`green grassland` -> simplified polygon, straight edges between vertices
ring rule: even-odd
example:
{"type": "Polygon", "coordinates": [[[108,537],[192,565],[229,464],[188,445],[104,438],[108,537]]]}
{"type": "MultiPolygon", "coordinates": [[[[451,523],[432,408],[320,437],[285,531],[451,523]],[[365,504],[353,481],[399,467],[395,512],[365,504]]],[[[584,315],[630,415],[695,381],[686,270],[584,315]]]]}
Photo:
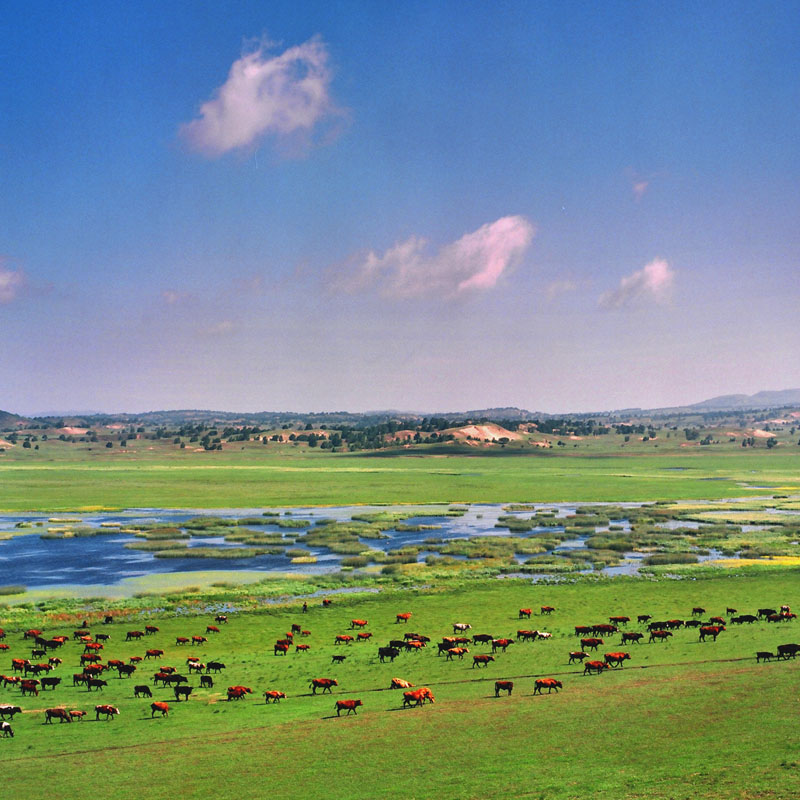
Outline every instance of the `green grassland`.
{"type": "Polygon", "coordinates": [[[165,443],[123,451],[52,441],[42,442],[40,451],[8,451],[0,457],[1,509],[7,511],[49,510],[59,512],[133,507],[234,508],[281,506],[471,502],[643,501],[707,499],[800,491],[800,449],[788,442],[772,450],[730,446],[682,448],[677,444],[659,449],[639,442],[637,447],[622,447],[612,435],[576,447],[543,451],[532,447],[472,449],[457,445],[356,453],[332,453],[292,446],[245,446],[210,452],[183,451],[165,443]]]}
{"type": "MultiPolygon", "coordinates": [[[[799,622],[729,626],[716,642],[699,643],[696,632],[680,629],[668,643],[621,646],[616,635],[598,653],[624,649],[633,655],[624,668],[586,677],[567,663],[567,651],[579,648],[573,626],[605,621],[611,615],[649,613],[658,618],[688,618],[695,604],[722,616],[729,605],[744,612],[785,603],[798,604],[799,569],[781,569],[766,575],[736,573],[695,580],[582,580],[566,584],[534,585],[517,580],[446,582],[424,589],[384,587],[378,594],[339,595],[327,610],[315,598],[304,615],[297,600],[272,608],[230,614],[230,621],[202,647],[175,646],[175,636],[203,635],[226,594],[178,596],[169,611],[120,609],[114,625],[100,625],[103,601],[57,602],[44,611],[31,606],[0,608],[0,625],[7,630],[5,658],[29,655],[19,631],[35,625],[50,634],[69,633],[87,616],[94,632],[112,633],[104,657],[126,659],[154,646],[165,650],[164,658],[142,664],[133,679],[110,678],[102,694],[70,686],[82,647],[71,640],[59,653],[66,662],[57,671],[66,684],[35,698],[20,699],[18,689],[0,689],[0,701],[22,705],[25,713],[14,718],[15,739],[0,740],[8,797],[37,797],[43,786],[58,786],[59,797],[82,797],[90,784],[112,796],[208,798],[315,797],[491,797],[796,798],[800,775],[797,680],[800,660],[756,664],[754,654],[800,638],[799,622]],[[472,632],[515,637],[518,627],[552,631],[552,640],[514,644],[485,670],[472,669],[470,659],[447,661],[431,647],[380,665],[376,647],[413,629],[436,640],[452,633],[453,622],[471,622],[472,632]],[[148,699],[134,699],[132,688],[165,663],[182,668],[189,654],[228,664],[212,689],[196,689],[188,702],[175,703],[169,690],[155,687],[154,698],[170,701],[170,717],[151,719],[148,699]],[[45,725],[42,709],[59,705],[91,711],[96,703],[114,703],[122,714],[111,721],[45,725]],[[394,676],[433,688],[436,705],[401,710],[401,693],[387,689],[394,676]],[[274,656],[271,644],[296,622],[311,631],[309,652],[274,656]],[[334,646],[334,635],[347,632],[351,618],[368,619],[372,642],[334,646]],[[532,696],[534,677],[553,675],[565,684],[560,694],[532,696]],[[337,718],[333,710],[336,698],[360,698],[364,704],[357,717],[337,718]],[[311,696],[308,685],[312,677],[336,677],[339,683],[332,696],[311,696]],[[138,643],[124,643],[124,631],[155,623],[161,632],[138,643]],[[250,685],[255,693],[238,702],[225,701],[225,686],[250,685]],[[555,614],[518,620],[518,608],[555,605],[555,614]],[[495,679],[514,679],[514,696],[494,698],[495,679]],[[266,706],[262,692],[269,689],[287,692],[287,700],[266,706]],[[407,627],[394,622],[400,611],[414,614],[407,627]],[[343,664],[330,664],[335,652],[348,656],[343,664]]],[[[471,653],[490,651],[478,644],[471,653]]]]}

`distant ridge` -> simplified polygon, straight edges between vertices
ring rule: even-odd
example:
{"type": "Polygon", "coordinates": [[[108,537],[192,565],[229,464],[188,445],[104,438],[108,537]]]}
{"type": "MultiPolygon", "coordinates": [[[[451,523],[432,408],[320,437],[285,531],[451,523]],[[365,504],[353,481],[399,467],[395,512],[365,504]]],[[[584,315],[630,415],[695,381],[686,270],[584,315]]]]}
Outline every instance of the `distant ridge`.
{"type": "Polygon", "coordinates": [[[772,391],[761,391],[752,395],[739,394],[723,395],[711,398],[694,404],[687,407],[692,409],[703,410],[752,409],[777,407],[800,404],[800,389],[788,389],[772,391]]]}

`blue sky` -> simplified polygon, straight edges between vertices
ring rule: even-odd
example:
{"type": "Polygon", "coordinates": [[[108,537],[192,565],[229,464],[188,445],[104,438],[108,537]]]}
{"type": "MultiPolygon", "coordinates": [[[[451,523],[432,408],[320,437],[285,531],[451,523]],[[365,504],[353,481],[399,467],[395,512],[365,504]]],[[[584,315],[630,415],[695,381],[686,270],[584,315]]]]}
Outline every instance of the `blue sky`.
{"type": "Polygon", "coordinates": [[[27,413],[57,409],[143,410],[193,407],[238,410],[450,410],[507,405],[558,412],[678,404],[717,394],[800,386],[800,290],[799,5],[791,3],[381,3],[86,3],[63,7],[37,2],[5,4],[0,116],[0,408],[27,413]]]}

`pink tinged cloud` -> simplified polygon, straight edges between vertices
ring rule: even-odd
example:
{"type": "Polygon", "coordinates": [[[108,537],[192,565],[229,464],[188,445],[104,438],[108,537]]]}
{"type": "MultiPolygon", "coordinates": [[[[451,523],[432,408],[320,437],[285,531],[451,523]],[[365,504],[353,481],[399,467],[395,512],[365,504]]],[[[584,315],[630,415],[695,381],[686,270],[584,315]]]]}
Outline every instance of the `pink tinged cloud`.
{"type": "Polygon", "coordinates": [[[338,113],[331,100],[329,90],[332,77],[326,45],[318,36],[304,43],[290,48],[278,55],[271,55],[265,45],[235,61],[230,70],[227,80],[200,109],[199,117],[181,126],[179,134],[192,148],[210,157],[216,157],[230,151],[251,148],[269,134],[283,136],[299,132],[310,132],[327,117],[338,113]]]}
{"type": "Polygon", "coordinates": [[[0,304],[5,304],[13,302],[19,295],[25,287],[27,282],[24,272],[6,267],[2,259],[0,259],[0,304]]]}
{"type": "Polygon", "coordinates": [[[451,243],[443,246],[436,252],[430,252],[426,238],[412,237],[379,255],[372,251],[353,273],[339,281],[339,287],[351,291],[375,288],[384,296],[406,298],[430,295],[454,296],[472,291],[488,290],[494,287],[505,273],[519,261],[529,246],[535,234],[535,227],[523,216],[508,216],[487,224],[451,243]]]}
{"type": "Polygon", "coordinates": [[[634,196],[637,201],[641,200],[647,190],[649,186],[649,181],[645,180],[641,180],[635,182],[632,187],[632,189],[634,196]]]}
{"type": "Polygon", "coordinates": [[[645,302],[655,302],[659,304],[667,304],[671,299],[675,276],[675,271],[671,269],[667,261],[660,259],[654,259],[641,269],[621,279],[618,289],[604,293],[600,298],[599,303],[602,308],[615,309],[631,306],[645,302]]]}

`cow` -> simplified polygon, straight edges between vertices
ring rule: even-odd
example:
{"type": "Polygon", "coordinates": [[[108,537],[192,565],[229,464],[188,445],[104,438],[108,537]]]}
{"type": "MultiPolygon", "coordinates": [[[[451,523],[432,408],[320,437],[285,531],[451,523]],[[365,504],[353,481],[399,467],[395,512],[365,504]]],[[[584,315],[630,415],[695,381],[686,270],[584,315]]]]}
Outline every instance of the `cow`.
{"type": "Polygon", "coordinates": [[[339,635],[335,636],[334,644],[337,645],[341,644],[345,644],[349,645],[353,641],[353,637],[345,634],[346,635],[339,635]]]}
{"type": "Polygon", "coordinates": [[[511,696],[514,684],[510,681],[502,680],[504,681],[495,681],[495,697],[499,697],[501,691],[506,691],[509,697],[511,696]]]}
{"type": "Polygon", "coordinates": [[[456,634],[460,633],[464,633],[472,628],[471,624],[465,623],[453,623],[453,633],[456,634]]]}
{"type": "Polygon", "coordinates": [[[152,625],[145,625],[145,635],[153,635],[159,632],[159,627],[152,625]]]}
{"type": "Polygon", "coordinates": [[[393,647],[380,647],[378,650],[378,655],[382,664],[386,658],[393,662],[396,657],[400,654],[400,649],[393,647]]]}
{"type": "Polygon", "coordinates": [[[576,661],[580,663],[586,658],[588,657],[588,653],[581,651],[569,651],[569,664],[572,664],[576,661]]]}
{"type": "Polygon", "coordinates": [[[630,654],[625,652],[613,652],[605,654],[604,659],[607,664],[612,667],[623,666],[623,662],[630,659],[630,654]]]}
{"type": "Polygon", "coordinates": [[[302,629],[300,624],[295,623],[291,623],[291,631],[293,634],[296,633],[300,633],[302,629]]]}
{"type": "Polygon", "coordinates": [[[495,660],[494,656],[488,655],[478,654],[480,655],[473,655],[473,663],[472,668],[483,666],[484,667],[488,667],[488,663],[495,660]]]}
{"type": "Polygon", "coordinates": [[[667,638],[673,636],[672,632],[663,630],[652,630],[648,642],[652,643],[655,641],[666,641],[667,638]]]}
{"type": "Polygon", "coordinates": [[[533,694],[542,694],[542,689],[547,688],[549,695],[554,688],[558,692],[563,686],[562,682],[552,678],[544,678],[540,679],[536,679],[533,694]]]}
{"type": "Polygon", "coordinates": [[[217,614],[215,617],[215,622],[220,623],[227,623],[228,621],[228,616],[223,614],[217,614]]]}
{"type": "Polygon", "coordinates": [[[492,641],[492,651],[493,653],[501,648],[504,653],[509,645],[515,643],[514,640],[506,638],[501,638],[492,641]]]}
{"type": "Polygon", "coordinates": [[[286,697],[285,693],[279,691],[271,690],[264,693],[266,703],[278,703],[281,699],[285,699],[286,697]]]}
{"type": "Polygon", "coordinates": [[[516,633],[517,639],[521,641],[535,641],[538,637],[538,631],[532,630],[522,629],[518,629],[516,633]]]}
{"type": "Polygon", "coordinates": [[[8,737],[13,738],[14,734],[13,730],[11,726],[8,722],[2,721],[0,724],[0,734],[1,732],[4,739],[8,737]]]}
{"type": "Polygon", "coordinates": [[[220,628],[214,625],[208,625],[206,629],[206,633],[221,633],[220,628]]]}
{"type": "Polygon", "coordinates": [[[605,662],[597,661],[588,661],[584,666],[584,675],[595,673],[598,674],[602,673],[603,670],[609,668],[609,664],[605,662]]]}
{"type": "Polygon", "coordinates": [[[119,677],[131,677],[137,669],[136,665],[124,664],[117,668],[119,677]]]}
{"type": "MultiPolygon", "coordinates": [[[[370,632],[359,632],[356,637],[357,641],[367,641],[374,635],[370,632]]],[[[304,645],[303,647],[307,648],[309,645],[304,645]]]]}
{"type": "Polygon", "coordinates": [[[403,707],[417,706],[424,705],[425,701],[427,700],[433,704],[435,701],[434,697],[429,687],[420,687],[420,688],[409,691],[403,693],[403,707]]]}
{"type": "Polygon", "coordinates": [[[57,677],[43,677],[41,680],[41,685],[43,690],[48,688],[55,689],[61,682],[61,678],[57,677]]]}
{"type": "Polygon", "coordinates": [[[73,676],[73,687],[81,684],[85,684],[88,677],[85,673],[74,673],[73,676]]]}
{"type": "Polygon", "coordinates": [[[555,612],[555,608],[550,606],[545,605],[540,607],[540,614],[543,615],[551,615],[554,610],[555,612]]]}
{"type": "Polygon", "coordinates": [[[396,624],[401,623],[407,623],[410,619],[413,613],[409,612],[405,612],[396,615],[396,624]]]}
{"type": "Polygon", "coordinates": [[[525,618],[530,619],[532,612],[532,608],[521,608],[518,612],[518,619],[525,618]]]}
{"type": "Polygon", "coordinates": [[[415,686],[406,680],[398,678],[392,678],[391,680],[390,689],[409,689],[415,686]]]}
{"type": "Polygon", "coordinates": [[[310,630],[303,629],[302,631],[301,629],[301,635],[305,637],[310,636],[311,634],[310,630]]]}
{"type": "Polygon", "coordinates": [[[95,706],[96,717],[96,721],[98,721],[101,714],[105,715],[106,721],[112,719],[115,715],[119,715],[120,713],[119,709],[113,706],[104,704],[95,706]]]}
{"type": "Polygon", "coordinates": [[[456,656],[461,660],[463,660],[464,655],[470,651],[466,648],[457,647],[455,648],[450,648],[447,652],[446,660],[452,660],[456,656]]]}
{"type": "Polygon", "coordinates": [[[338,655],[334,654],[336,655],[332,655],[331,663],[337,663],[339,664],[344,663],[345,659],[346,661],[346,655],[338,655]]]}
{"type": "Polygon", "coordinates": [[[759,619],[763,617],[767,617],[772,614],[776,614],[777,613],[776,609],[768,608],[762,608],[758,609],[757,616],[759,619]]]}
{"type": "Polygon", "coordinates": [[[168,716],[169,708],[168,703],[160,701],[156,701],[150,704],[151,710],[151,718],[155,717],[155,713],[160,712],[163,717],[168,716]]]}
{"type": "Polygon", "coordinates": [[[10,646],[6,644],[0,644],[0,651],[6,651],[10,649],[10,646]]]}
{"type": "Polygon", "coordinates": [[[4,688],[10,685],[18,684],[20,681],[20,677],[16,676],[0,675],[0,680],[2,680],[4,688]]]}
{"type": "Polygon", "coordinates": [[[227,700],[229,701],[233,699],[238,700],[244,698],[248,694],[252,693],[252,689],[248,687],[236,685],[227,689],[227,700]]]}
{"type": "Polygon", "coordinates": [[[112,615],[105,615],[104,617],[103,624],[113,624],[114,620],[112,615]]]}
{"type": "Polygon", "coordinates": [[[23,711],[19,706],[4,705],[0,705],[0,720],[4,720],[7,716],[13,720],[14,715],[23,711]]]}
{"type": "Polygon", "coordinates": [[[23,679],[20,684],[21,690],[23,696],[33,694],[34,696],[38,696],[38,689],[39,681],[34,679],[23,679]]]}
{"type": "Polygon", "coordinates": [[[66,722],[71,724],[72,719],[66,709],[62,708],[49,708],[45,710],[45,724],[52,724],[52,719],[59,719],[60,723],[66,722]]]}
{"type": "Polygon", "coordinates": [[[764,651],[759,651],[756,653],[757,663],[763,660],[768,662],[772,660],[772,659],[776,657],[772,652],[764,651]]]}
{"type": "Polygon", "coordinates": [[[552,633],[543,631],[535,630],[533,633],[535,634],[534,641],[538,639],[546,640],[552,638],[552,633]]]}
{"type": "Polygon", "coordinates": [[[289,650],[289,645],[282,643],[275,643],[273,650],[274,655],[281,654],[285,656],[289,650]]]}
{"type": "Polygon", "coordinates": [[[180,685],[173,687],[173,691],[175,698],[176,702],[179,702],[182,698],[188,701],[188,699],[191,694],[193,690],[193,687],[180,685]]]}
{"type": "Polygon", "coordinates": [[[619,625],[625,625],[631,621],[630,617],[621,615],[619,616],[613,616],[609,617],[609,622],[619,625]]]}
{"type": "Polygon", "coordinates": [[[213,688],[213,680],[210,675],[204,675],[200,677],[200,688],[213,688]]]}
{"type": "Polygon", "coordinates": [[[206,665],[199,661],[193,661],[188,663],[188,669],[189,673],[196,672],[198,673],[203,671],[206,667],[206,665]]]}
{"type": "Polygon", "coordinates": [[[643,633],[639,632],[622,632],[622,644],[629,643],[638,643],[643,637],[643,633]]]}
{"type": "Polygon", "coordinates": [[[135,685],[134,688],[134,697],[138,697],[143,696],[148,697],[152,697],[152,693],[150,689],[147,685],[135,685]]]}
{"type": "Polygon", "coordinates": [[[425,636],[419,633],[413,632],[406,632],[403,634],[403,638],[405,641],[410,640],[414,640],[426,642],[430,642],[430,637],[425,636]]]}
{"type": "Polygon", "coordinates": [[[790,613],[791,609],[789,605],[780,605],[780,613],[790,613]]]}
{"type": "Polygon", "coordinates": [[[722,617],[716,616],[712,617],[710,617],[709,622],[709,624],[720,625],[725,625],[725,621],[722,617]]]}
{"type": "Polygon", "coordinates": [[[758,618],[754,615],[748,614],[743,614],[745,615],[740,615],[731,619],[731,623],[740,624],[746,623],[751,624],[756,622],[758,618]]]}
{"type": "MultiPolygon", "coordinates": [[[[489,634],[477,634],[472,637],[472,643],[475,644],[481,643],[488,644],[492,642],[495,637],[489,634]]],[[[448,638],[452,640],[452,636],[448,638]]]]}
{"type": "Polygon", "coordinates": [[[322,603],[322,607],[326,608],[331,606],[333,602],[333,600],[329,598],[323,598],[322,603]]]}
{"type": "Polygon", "coordinates": [[[408,651],[412,651],[419,652],[421,649],[426,647],[426,643],[421,641],[416,640],[412,640],[404,643],[404,648],[408,651]]]}
{"type": "Polygon", "coordinates": [[[202,645],[208,641],[207,637],[203,636],[198,636],[196,635],[191,637],[192,639],[192,645],[202,645]]]}
{"type": "Polygon", "coordinates": [[[87,690],[91,692],[94,688],[100,691],[108,685],[106,680],[95,678],[88,678],[86,682],[87,690]]]}
{"type": "Polygon", "coordinates": [[[363,705],[362,701],[359,699],[351,699],[349,700],[340,700],[336,701],[335,707],[337,714],[337,718],[342,710],[346,710],[348,716],[351,712],[357,716],[356,708],[363,705]]]}
{"type": "Polygon", "coordinates": [[[584,636],[588,635],[592,633],[593,626],[578,625],[574,627],[576,637],[580,636],[584,636]]]}
{"type": "Polygon", "coordinates": [[[592,634],[595,635],[599,634],[610,635],[617,632],[618,630],[617,626],[607,623],[600,623],[592,626],[592,634]]]}
{"type": "Polygon", "coordinates": [[[581,645],[584,650],[591,649],[596,651],[600,644],[604,644],[604,640],[601,638],[584,638],[579,641],[581,645]]]}
{"type": "Polygon", "coordinates": [[[644,622],[651,622],[649,621],[654,618],[652,614],[640,614],[636,617],[636,621],[640,624],[644,622]]]}
{"type": "Polygon", "coordinates": [[[176,673],[176,668],[172,666],[161,666],[160,668],[159,666],[159,671],[163,673],[168,675],[176,673]]]}
{"type": "Polygon", "coordinates": [[[368,625],[368,621],[363,619],[352,619],[350,622],[350,629],[360,628],[364,628],[368,625]]]}
{"type": "Polygon", "coordinates": [[[310,645],[304,644],[299,644],[295,646],[295,652],[304,652],[309,650],[310,649],[310,645]]]}
{"type": "Polygon", "coordinates": [[[692,619],[684,621],[684,627],[689,628],[699,628],[704,624],[702,620],[696,619],[692,619]]]}
{"type": "Polygon", "coordinates": [[[42,631],[38,629],[30,629],[23,633],[23,639],[35,639],[41,635],[42,631]]]}
{"type": "Polygon", "coordinates": [[[101,657],[96,654],[82,654],[80,657],[80,664],[92,664],[101,661],[101,657]]]}
{"type": "Polygon", "coordinates": [[[142,660],[142,656],[132,656],[127,660],[132,664],[137,664],[142,660]]]}
{"type": "Polygon", "coordinates": [[[225,664],[221,662],[213,661],[209,661],[206,668],[206,673],[212,672],[217,673],[226,668],[225,664]]]}
{"type": "Polygon", "coordinates": [[[164,682],[165,685],[174,685],[172,684],[180,685],[188,683],[188,677],[180,674],[175,673],[173,674],[168,674],[164,682]]]}
{"type": "Polygon", "coordinates": [[[692,616],[701,616],[705,614],[706,613],[706,609],[702,607],[697,606],[692,609],[692,616]]]}
{"type": "Polygon", "coordinates": [[[12,658],[11,667],[12,665],[12,671],[17,672],[23,672],[26,665],[30,663],[28,659],[12,658]]]}
{"type": "Polygon", "coordinates": [[[123,661],[118,659],[111,659],[107,661],[106,665],[108,669],[117,669],[125,664],[123,661]]]}
{"type": "Polygon", "coordinates": [[[792,643],[782,644],[777,646],[777,655],[778,659],[787,659],[791,658],[794,659],[800,651],[800,644],[792,643]]]}
{"type": "MultiPolygon", "coordinates": [[[[406,641],[404,638],[403,640],[390,640],[388,644],[389,647],[393,647],[401,650],[405,649],[406,641]]],[[[454,640],[450,646],[455,646],[455,642],[454,640]]]]}
{"type": "Polygon", "coordinates": [[[141,638],[145,635],[143,631],[134,630],[126,632],[126,637],[125,641],[137,640],[141,638]]]}
{"type": "Polygon", "coordinates": [[[144,657],[145,660],[152,658],[161,658],[164,654],[164,650],[160,649],[148,649],[144,657]]]}
{"type": "Polygon", "coordinates": [[[176,637],[176,645],[180,646],[184,645],[189,644],[190,641],[188,637],[178,636],[180,637],[176,637]]]}
{"type": "Polygon", "coordinates": [[[312,688],[312,694],[316,694],[317,688],[322,688],[322,695],[327,691],[328,693],[332,693],[332,686],[338,686],[338,680],[331,678],[322,678],[320,679],[312,679],[309,688],[312,688]]]}
{"type": "Polygon", "coordinates": [[[725,630],[725,626],[719,625],[713,625],[709,626],[704,626],[699,629],[699,641],[705,641],[706,637],[710,636],[713,637],[713,641],[716,641],[718,634],[725,630]]]}
{"type": "Polygon", "coordinates": [[[70,718],[74,721],[82,721],[84,716],[86,715],[86,712],[81,710],[70,710],[69,713],[70,718]]]}

